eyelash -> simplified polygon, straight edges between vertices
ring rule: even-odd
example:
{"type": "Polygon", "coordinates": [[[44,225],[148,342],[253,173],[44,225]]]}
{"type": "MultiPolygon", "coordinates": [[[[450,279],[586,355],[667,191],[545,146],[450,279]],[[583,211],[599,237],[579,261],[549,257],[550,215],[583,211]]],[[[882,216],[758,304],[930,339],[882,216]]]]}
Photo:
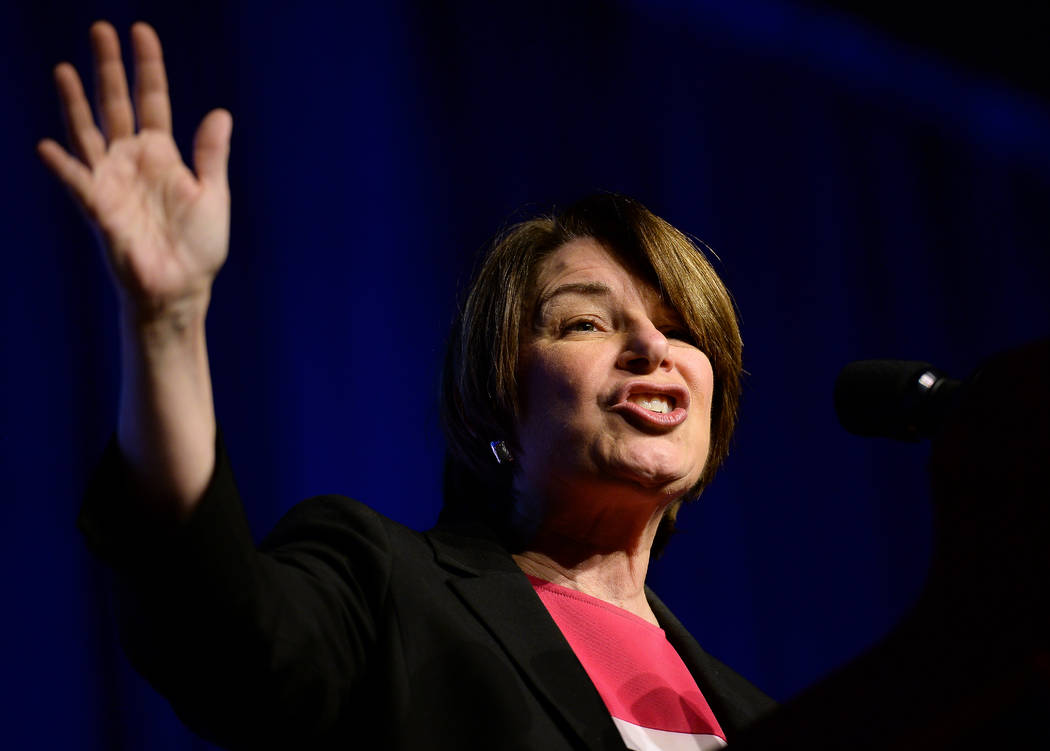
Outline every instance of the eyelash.
{"type": "MultiPolygon", "coordinates": [[[[566,323],[561,328],[562,333],[591,333],[599,330],[597,321],[589,319],[577,319],[566,323]],[[585,329],[584,326],[591,327],[585,329]]],[[[673,328],[661,331],[667,339],[672,340],[679,341],[689,345],[696,346],[696,341],[691,332],[684,328],[673,328]]]]}
{"type": "Polygon", "coordinates": [[[588,333],[598,330],[598,326],[595,321],[588,319],[577,319],[566,323],[562,327],[562,332],[565,333],[577,331],[588,333]],[[593,328],[585,330],[576,328],[583,325],[591,326],[593,328]]]}

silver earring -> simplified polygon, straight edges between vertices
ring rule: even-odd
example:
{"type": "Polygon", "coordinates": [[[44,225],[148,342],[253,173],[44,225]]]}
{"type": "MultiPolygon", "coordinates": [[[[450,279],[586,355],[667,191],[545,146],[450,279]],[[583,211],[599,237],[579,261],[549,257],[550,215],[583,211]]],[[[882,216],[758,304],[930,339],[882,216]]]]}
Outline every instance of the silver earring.
{"type": "Polygon", "coordinates": [[[500,440],[490,442],[490,447],[498,464],[510,463],[514,461],[514,457],[505,441],[500,440]]]}

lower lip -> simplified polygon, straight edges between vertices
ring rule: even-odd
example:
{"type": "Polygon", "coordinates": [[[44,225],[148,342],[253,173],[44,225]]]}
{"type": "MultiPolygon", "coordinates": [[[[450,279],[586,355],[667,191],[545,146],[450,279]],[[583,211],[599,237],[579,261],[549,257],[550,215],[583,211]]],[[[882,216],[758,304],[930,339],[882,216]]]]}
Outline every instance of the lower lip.
{"type": "Polygon", "coordinates": [[[681,407],[677,407],[668,413],[660,413],[651,411],[633,402],[622,402],[611,408],[615,411],[640,420],[643,424],[654,427],[671,428],[681,424],[686,420],[687,411],[681,407]]]}

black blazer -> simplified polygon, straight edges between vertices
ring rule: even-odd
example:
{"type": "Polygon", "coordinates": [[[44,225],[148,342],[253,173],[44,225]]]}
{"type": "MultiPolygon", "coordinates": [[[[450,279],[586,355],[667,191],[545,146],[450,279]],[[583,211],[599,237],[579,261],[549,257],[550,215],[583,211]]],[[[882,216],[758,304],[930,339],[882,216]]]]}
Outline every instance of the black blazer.
{"type": "MultiPolygon", "coordinates": [[[[133,664],[172,704],[181,717],[200,734],[230,748],[539,749],[624,749],[623,743],[597,691],[526,578],[494,535],[481,525],[444,526],[419,534],[349,499],[330,495],[300,503],[281,521],[256,552],[243,516],[229,464],[220,442],[215,473],[199,507],[185,524],[174,526],[143,517],[114,441],[90,491],[80,521],[91,547],[115,568],[122,641],[133,664]]],[[[647,590],[654,613],[699,685],[729,738],[774,705],[763,693],[703,651],[662,602],[647,590]]]]}

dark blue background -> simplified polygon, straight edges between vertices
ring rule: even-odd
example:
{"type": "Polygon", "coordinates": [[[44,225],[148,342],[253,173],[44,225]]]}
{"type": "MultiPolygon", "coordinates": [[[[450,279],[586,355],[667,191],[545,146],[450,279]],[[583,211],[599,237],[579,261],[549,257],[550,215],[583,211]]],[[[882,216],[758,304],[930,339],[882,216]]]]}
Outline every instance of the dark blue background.
{"type": "Polygon", "coordinates": [[[840,17],[776,0],[499,3],[406,1],[376,5],[182,2],[42,2],[7,12],[0,36],[9,64],[2,69],[4,271],[0,291],[0,459],[3,590],[0,745],[12,748],[203,748],[126,664],[116,645],[103,571],[85,552],[73,525],[85,479],[113,427],[118,384],[115,300],[97,249],[77,210],[32,155],[36,138],[62,133],[49,70],[64,58],[87,70],[89,22],[109,17],[123,33],[139,17],[156,25],[166,49],[178,140],[185,154],[200,116],[217,105],[234,112],[232,254],[217,283],[208,325],[217,408],[254,530],[262,535],[296,499],[322,492],[345,492],[414,527],[426,528],[438,513],[442,444],[436,409],[437,372],[457,295],[486,239],[507,220],[598,189],[622,190],[712,246],[741,311],[747,374],[737,440],[726,467],[700,503],[682,512],[680,534],[650,580],[702,643],[779,699],[788,698],[884,635],[919,594],[929,554],[931,522],[924,477],[927,446],[871,442],[839,430],[829,398],[835,374],[848,360],[872,357],[927,359],[960,377],[994,351],[1048,334],[1046,215],[1050,168],[1050,114],[1045,103],[916,52],[840,17]]]}

